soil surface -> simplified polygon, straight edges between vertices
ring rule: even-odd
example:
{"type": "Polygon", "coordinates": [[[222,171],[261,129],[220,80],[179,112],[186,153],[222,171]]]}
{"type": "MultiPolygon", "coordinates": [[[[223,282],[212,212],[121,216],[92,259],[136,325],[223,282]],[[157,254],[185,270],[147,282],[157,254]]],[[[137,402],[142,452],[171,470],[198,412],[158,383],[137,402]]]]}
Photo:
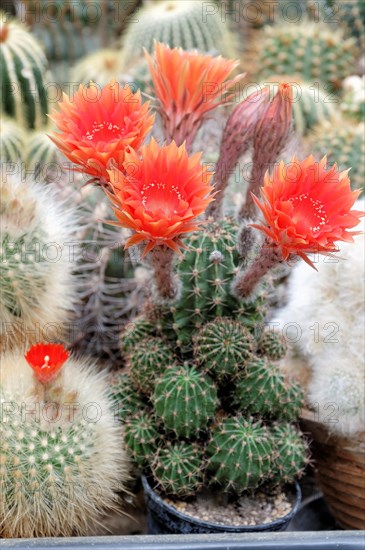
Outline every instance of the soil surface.
{"type": "Polygon", "coordinates": [[[280,491],[265,492],[256,492],[255,495],[246,495],[233,502],[229,502],[228,499],[222,498],[218,501],[215,495],[209,495],[205,494],[200,496],[193,502],[189,502],[166,499],[163,500],[181,512],[207,522],[226,525],[239,526],[252,526],[270,523],[290,513],[293,503],[292,497],[280,491]]]}

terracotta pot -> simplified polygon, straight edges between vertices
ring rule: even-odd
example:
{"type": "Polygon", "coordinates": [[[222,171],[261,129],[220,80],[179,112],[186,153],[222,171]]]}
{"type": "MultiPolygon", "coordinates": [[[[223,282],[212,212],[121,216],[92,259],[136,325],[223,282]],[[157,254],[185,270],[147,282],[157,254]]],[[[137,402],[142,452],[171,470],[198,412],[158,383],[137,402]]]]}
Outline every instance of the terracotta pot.
{"type": "Polygon", "coordinates": [[[345,529],[365,529],[365,433],[359,434],[355,437],[349,439],[333,435],[328,430],[326,425],[318,422],[313,411],[305,410],[302,414],[301,422],[303,430],[309,434],[312,439],[312,451],[317,473],[317,481],[338,524],[345,529]]]}

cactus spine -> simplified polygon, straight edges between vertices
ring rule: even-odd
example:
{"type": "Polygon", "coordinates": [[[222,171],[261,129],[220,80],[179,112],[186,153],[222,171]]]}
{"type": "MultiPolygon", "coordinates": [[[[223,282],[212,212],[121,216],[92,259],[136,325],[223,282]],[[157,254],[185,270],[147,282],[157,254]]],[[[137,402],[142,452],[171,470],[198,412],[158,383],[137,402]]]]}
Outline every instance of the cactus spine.
{"type": "Polygon", "coordinates": [[[22,354],[8,353],[2,358],[0,399],[2,413],[0,427],[2,447],[1,452],[0,483],[3,497],[0,504],[0,532],[2,537],[19,538],[71,536],[89,534],[107,510],[114,509],[118,491],[122,490],[127,477],[128,463],[121,445],[120,428],[115,424],[109,401],[106,396],[106,385],[104,377],[95,373],[95,365],[70,358],[62,369],[61,379],[50,383],[51,403],[44,399],[42,385],[33,378],[32,373],[22,354]],[[89,407],[90,403],[97,403],[99,413],[89,407]],[[95,414],[100,414],[99,420],[95,422],[95,414]]]}
{"type": "Polygon", "coordinates": [[[0,184],[2,200],[2,206],[0,211],[1,229],[1,255],[0,270],[2,282],[2,289],[0,303],[1,329],[1,349],[16,345],[22,346],[40,339],[54,338],[61,339],[71,318],[71,310],[75,295],[75,279],[72,273],[75,264],[69,256],[65,243],[71,242],[75,235],[75,216],[61,204],[53,189],[27,181],[19,181],[7,175],[0,184]]]}
{"type": "Polygon", "coordinates": [[[153,49],[154,40],[165,43],[172,47],[180,47],[187,50],[196,49],[203,52],[216,51],[228,57],[235,57],[232,37],[221,20],[218,12],[203,19],[204,2],[187,0],[183,2],[170,0],[157,2],[153,2],[138,12],[138,21],[131,22],[127,30],[123,41],[124,45],[123,50],[126,59],[141,56],[145,47],[150,53],[153,49]]]}
{"type": "Polygon", "coordinates": [[[263,32],[262,42],[260,46],[260,54],[257,61],[261,77],[271,77],[278,74],[282,76],[295,74],[307,82],[320,82],[324,86],[329,86],[331,90],[340,88],[343,79],[354,72],[356,47],[354,38],[344,38],[340,30],[334,31],[324,24],[314,23],[304,21],[297,25],[289,24],[266,27],[263,32]]]}
{"type": "Polygon", "coordinates": [[[10,117],[16,119],[22,126],[34,129],[47,123],[48,104],[47,93],[45,86],[45,77],[47,70],[47,60],[41,47],[31,34],[18,22],[8,18],[4,13],[0,11],[0,72],[2,76],[1,91],[1,110],[10,117]]]}
{"type": "Polygon", "coordinates": [[[155,388],[153,398],[154,407],[157,418],[161,419],[166,431],[173,431],[177,437],[183,437],[188,438],[192,436],[197,436],[199,432],[206,429],[209,422],[214,417],[218,404],[217,391],[215,386],[209,377],[203,375],[197,370],[186,364],[178,368],[168,369],[157,382],[155,388]]]}

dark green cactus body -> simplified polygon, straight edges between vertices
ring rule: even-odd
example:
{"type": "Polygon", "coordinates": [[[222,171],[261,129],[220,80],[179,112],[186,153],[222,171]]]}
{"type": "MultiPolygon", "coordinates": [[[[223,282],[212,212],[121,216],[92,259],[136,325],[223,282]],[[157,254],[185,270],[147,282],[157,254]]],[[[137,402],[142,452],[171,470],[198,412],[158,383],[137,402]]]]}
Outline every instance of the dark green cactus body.
{"type": "Polygon", "coordinates": [[[302,475],[304,469],[308,461],[308,445],[303,437],[301,432],[294,426],[290,424],[277,424],[272,427],[271,431],[274,439],[274,443],[276,451],[275,456],[275,470],[273,474],[273,481],[280,482],[291,482],[302,475]]]}
{"type": "Polygon", "coordinates": [[[283,335],[279,332],[270,330],[263,331],[263,333],[258,343],[258,350],[259,354],[264,355],[269,358],[273,360],[278,360],[282,359],[285,355],[287,351],[287,346],[286,341],[283,335]]]}
{"type": "Polygon", "coordinates": [[[134,388],[129,374],[121,372],[116,372],[110,380],[109,392],[109,396],[114,406],[114,412],[122,421],[146,408],[146,404],[141,398],[139,393],[134,388]]]}
{"type": "Polygon", "coordinates": [[[135,387],[145,395],[149,395],[153,392],[154,382],[168,367],[173,365],[176,359],[173,352],[169,346],[165,343],[163,339],[157,338],[147,338],[140,340],[137,347],[128,356],[127,361],[130,367],[131,378],[135,387]]]}
{"type": "Polygon", "coordinates": [[[162,420],[164,426],[167,431],[172,431],[179,437],[189,437],[198,435],[200,431],[206,429],[209,421],[213,418],[218,405],[217,392],[215,385],[209,377],[201,373],[194,368],[184,364],[183,366],[167,369],[163,375],[157,382],[154,393],[153,400],[156,416],[162,420]]]}
{"type": "Polygon", "coordinates": [[[212,432],[212,437],[207,447],[208,461],[207,467],[213,476],[213,480],[221,485],[225,491],[232,491],[238,494],[249,488],[256,489],[262,482],[270,476],[272,467],[274,448],[267,429],[259,422],[239,417],[224,419],[212,432]]]}
{"type": "Polygon", "coordinates": [[[250,358],[254,348],[254,341],[252,336],[248,329],[240,322],[229,318],[217,318],[217,319],[203,326],[194,338],[194,355],[198,363],[202,365],[204,369],[218,379],[223,379],[237,374],[239,370],[243,368],[247,360],[250,358]]]}
{"type": "Polygon", "coordinates": [[[204,467],[202,454],[200,446],[183,442],[178,442],[174,444],[170,444],[165,447],[159,448],[151,467],[153,476],[162,491],[166,494],[182,498],[195,494],[201,488],[203,480],[203,471],[204,467]]]}
{"type": "Polygon", "coordinates": [[[150,337],[155,335],[156,331],[154,325],[144,316],[140,316],[128,322],[121,335],[120,343],[122,351],[126,353],[134,351],[139,343],[141,339],[150,337]]]}
{"type": "Polygon", "coordinates": [[[221,316],[228,316],[239,309],[240,305],[230,292],[230,287],[233,277],[237,271],[239,257],[236,247],[237,226],[231,220],[224,220],[220,223],[210,222],[200,231],[193,234],[185,243],[188,248],[178,268],[178,272],[182,285],[182,292],[179,300],[173,307],[174,327],[178,337],[178,343],[183,346],[190,344],[193,332],[208,321],[221,316]]]}
{"type": "Polygon", "coordinates": [[[246,370],[241,373],[236,383],[234,401],[240,410],[270,418],[297,418],[302,405],[302,397],[301,393],[296,385],[289,385],[277,366],[263,359],[255,359],[247,365],[246,370]]]}
{"type": "Polygon", "coordinates": [[[127,450],[132,457],[136,464],[142,467],[148,465],[155,453],[160,439],[160,436],[155,427],[155,422],[153,421],[153,417],[145,413],[141,413],[131,418],[125,423],[125,429],[124,438],[127,450]]]}

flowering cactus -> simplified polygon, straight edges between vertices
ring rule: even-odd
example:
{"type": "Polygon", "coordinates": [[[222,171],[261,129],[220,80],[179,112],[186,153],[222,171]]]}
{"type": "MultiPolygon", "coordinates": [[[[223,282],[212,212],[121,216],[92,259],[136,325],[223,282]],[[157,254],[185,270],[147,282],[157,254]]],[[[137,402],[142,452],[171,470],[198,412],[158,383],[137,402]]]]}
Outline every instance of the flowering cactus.
{"type": "MultiPolygon", "coordinates": [[[[128,370],[123,379],[133,392],[113,392],[114,400],[128,411],[120,416],[126,423],[125,444],[136,463],[152,476],[164,493],[181,497],[194,495],[202,486],[211,485],[238,494],[269,484],[291,481],[300,476],[308,460],[306,442],[295,426],[303,403],[302,388],[284,378],[275,362],[286,353],[280,335],[269,335],[264,329],[268,280],[264,277],[277,265],[298,256],[313,265],[308,255],[313,253],[334,254],[336,241],[350,241],[362,212],[351,209],[360,192],[351,190],[347,172],[339,172],[336,165],[327,170],[325,158],[316,166],[311,156],[302,161],[294,159],[288,167],[282,161],[262,178],[259,171],[251,176],[246,208],[240,213],[243,227],[224,217],[221,208],[216,209],[215,220],[200,220],[215,197],[210,175],[200,163],[200,156],[189,153],[199,127],[207,114],[220,103],[217,93],[202,103],[202,82],[208,80],[222,84],[235,66],[234,62],[179,50],[156,44],[154,57],[148,59],[168,143],[159,147],[154,140],[137,150],[127,149],[120,164],[109,163],[104,191],[112,203],[116,218],[112,223],[133,230],[127,246],[135,246],[152,267],[155,289],[144,315],[121,338],[128,370]],[[266,240],[259,251],[255,251],[255,231],[265,233],[266,240]],[[248,218],[257,217],[256,206],[263,213],[264,221],[251,224],[248,218]],[[256,196],[262,183],[261,200],[256,196]]],[[[221,152],[234,166],[241,151],[241,139],[253,145],[254,167],[262,169],[264,164],[276,161],[290,134],[292,91],[290,85],[282,84],[273,99],[265,91],[256,105],[247,102],[238,107],[228,124],[235,150],[223,143],[221,152]],[[242,124],[238,112],[245,118],[242,124]]],[[[223,192],[226,186],[218,178],[215,190],[223,192]]],[[[65,124],[72,125],[75,113],[70,112],[65,124]]]]}

